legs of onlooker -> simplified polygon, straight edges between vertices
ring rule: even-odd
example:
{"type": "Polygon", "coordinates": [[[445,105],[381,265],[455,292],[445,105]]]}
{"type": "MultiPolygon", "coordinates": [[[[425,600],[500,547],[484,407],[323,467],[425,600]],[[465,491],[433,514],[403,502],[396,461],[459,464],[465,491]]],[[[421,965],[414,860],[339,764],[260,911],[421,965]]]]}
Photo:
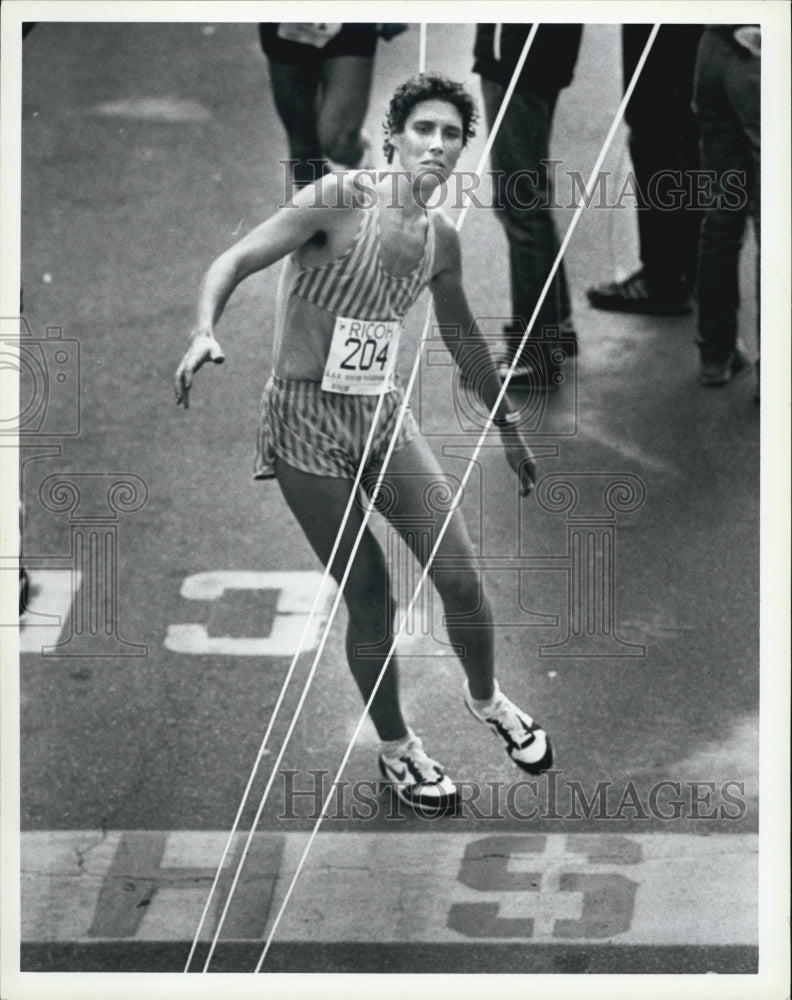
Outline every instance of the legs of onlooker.
{"type": "Polygon", "coordinates": [[[301,66],[269,59],[269,69],[273,95],[277,111],[287,133],[290,159],[296,162],[293,167],[293,178],[296,185],[301,186],[313,182],[321,173],[322,148],[319,138],[316,113],[320,74],[318,66],[301,66]]]}
{"type": "MultiPolygon", "coordinates": [[[[492,149],[492,167],[495,172],[497,214],[508,236],[512,319],[505,329],[507,340],[507,362],[512,362],[558,253],[559,244],[550,207],[553,203],[552,180],[548,172],[549,144],[556,95],[549,97],[517,88],[513,94],[492,149]]],[[[534,323],[530,336],[529,364],[542,369],[534,373],[536,380],[552,385],[559,370],[553,347],[560,342],[567,344],[567,353],[574,353],[576,345],[563,261],[558,269],[534,323]]],[[[505,88],[482,77],[481,83],[487,122],[491,128],[499,110],[505,88]]]]}
{"type": "Polygon", "coordinates": [[[366,166],[362,162],[370,145],[361,131],[368,109],[374,61],[370,58],[349,55],[336,57],[325,61],[322,68],[321,102],[318,113],[318,132],[322,151],[325,156],[339,165],[347,167],[366,166]]]}
{"type": "MultiPolygon", "coordinates": [[[[700,382],[710,386],[722,386],[744,362],[737,346],[737,318],[739,302],[739,258],[748,216],[752,218],[758,247],[760,243],[760,59],[738,50],[729,39],[714,31],[706,30],[702,38],[698,60],[694,103],[701,123],[701,167],[713,175],[713,204],[705,213],[700,236],[698,294],[699,301],[698,340],[701,356],[700,382]]],[[[759,298],[759,254],[757,248],[757,307],[759,298]]]]}
{"type": "MultiPolygon", "coordinates": [[[[692,205],[695,190],[689,182],[698,166],[697,123],[690,106],[696,52],[701,30],[701,25],[663,25],[655,39],[626,110],[625,119],[630,130],[629,147],[638,193],[637,217],[641,268],[623,281],[612,281],[588,290],[589,301],[597,309],[675,315],[690,312],[689,297],[694,283],[700,213],[692,205]]],[[[625,89],[631,79],[649,36],[651,25],[624,25],[622,29],[622,54],[625,89]]]]}
{"type": "Polygon", "coordinates": [[[329,159],[344,167],[360,166],[369,145],[362,134],[362,126],[367,112],[374,59],[357,56],[340,56],[319,62],[314,66],[302,66],[270,59],[269,64],[273,93],[277,111],[288,135],[290,158],[296,162],[293,173],[295,183],[300,186],[311,183],[321,175],[325,160],[329,159]]]}

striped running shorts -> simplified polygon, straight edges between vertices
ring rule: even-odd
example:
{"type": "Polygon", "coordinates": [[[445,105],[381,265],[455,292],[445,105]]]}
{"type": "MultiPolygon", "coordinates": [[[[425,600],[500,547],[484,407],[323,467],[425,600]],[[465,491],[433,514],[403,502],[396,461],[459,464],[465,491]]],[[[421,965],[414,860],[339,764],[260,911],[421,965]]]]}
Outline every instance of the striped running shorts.
{"type": "MultiPolygon", "coordinates": [[[[255,480],[274,477],[274,461],[277,456],[293,467],[310,474],[338,478],[354,479],[361,461],[379,397],[374,395],[358,396],[323,391],[319,382],[285,380],[274,375],[267,382],[262,398],[254,474],[255,480]]],[[[386,455],[403,398],[403,391],[398,386],[385,394],[367,461],[367,468],[381,465],[386,455]]],[[[414,418],[408,406],[397,436],[395,451],[414,440],[417,430],[414,418]]]]}

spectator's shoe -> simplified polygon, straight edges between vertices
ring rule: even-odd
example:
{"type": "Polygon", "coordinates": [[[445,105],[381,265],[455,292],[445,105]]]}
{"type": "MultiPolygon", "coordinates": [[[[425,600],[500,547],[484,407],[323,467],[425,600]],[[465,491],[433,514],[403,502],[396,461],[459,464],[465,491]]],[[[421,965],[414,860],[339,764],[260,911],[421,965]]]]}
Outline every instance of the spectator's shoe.
{"type": "Polygon", "coordinates": [[[701,385],[708,387],[721,387],[727,384],[733,376],[746,367],[747,361],[739,348],[735,348],[725,360],[702,357],[698,374],[698,380],[701,385]]]}
{"type": "Polygon", "coordinates": [[[588,289],[586,293],[591,306],[599,310],[672,316],[689,314],[691,310],[687,284],[681,280],[677,291],[664,294],[650,293],[642,268],[621,281],[605,283],[588,289]]]}
{"type": "MultiPolygon", "coordinates": [[[[564,375],[560,365],[551,361],[547,361],[543,356],[535,356],[535,360],[522,360],[515,366],[509,381],[509,387],[546,392],[556,392],[564,380],[564,375]]],[[[497,363],[498,371],[501,381],[505,381],[511,367],[512,359],[507,356],[502,356],[497,363]]],[[[530,347],[523,354],[529,354],[530,347]]]]}
{"type": "MultiPolygon", "coordinates": [[[[577,334],[570,316],[559,323],[558,328],[557,338],[547,338],[544,343],[547,348],[558,347],[563,353],[565,357],[575,357],[578,353],[578,345],[577,334]]],[[[525,329],[525,324],[517,319],[503,326],[503,332],[508,342],[512,343],[512,353],[516,351],[519,341],[525,329]]],[[[539,338],[532,333],[527,340],[527,345],[539,342],[539,338]]]]}
{"type": "Polygon", "coordinates": [[[392,785],[398,797],[421,813],[433,815],[443,813],[455,807],[457,802],[457,788],[445,774],[440,764],[425,753],[421,739],[408,729],[408,737],[401,746],[391,753],[380,753],[379,766],[382,774],[392,785]]]}
{"type": "Polygon", "coordinates": [[[475,718],[491,727],[505,741],[507,754],[516,765],[531,774],[538,774],[551,767],[553,759],[551,744],[544,730],[529,716],[508,699],[500,690],[496,681],[494,697],[489,708],[482,710],[474,706],[467,684],[465,684],[465,701],[468,708],[475,718]]]}

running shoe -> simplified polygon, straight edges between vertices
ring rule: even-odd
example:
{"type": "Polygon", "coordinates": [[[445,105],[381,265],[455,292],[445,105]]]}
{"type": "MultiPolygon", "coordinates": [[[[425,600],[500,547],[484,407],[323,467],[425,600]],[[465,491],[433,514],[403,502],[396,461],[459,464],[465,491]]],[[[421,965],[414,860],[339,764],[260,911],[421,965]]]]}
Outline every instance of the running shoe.
{"type": "Polygon", "coordinates": [[[531,774],[538,774],[552,766],[553,757],[550,741],[545,732],[537,722],[519,708],[502,693],[496,682],[495,693],[491,707],[484,712],[474,707],[467,684],[465,682],[465,701],[468,708],[475,718],[491,727],[505,742],[507,754],[516,765],[531,774]]]}
{"type": "Polygon", "coordinates": [[[379,767],[384,778],[389,781],[400,799],[419,811],[434,814],[442,813],[456,805],[457,788],[445,774],[441,765],[426,754],[421,739],[408,729],[408,739],[392,754],[381,753],[379,757],[379,767]]]}

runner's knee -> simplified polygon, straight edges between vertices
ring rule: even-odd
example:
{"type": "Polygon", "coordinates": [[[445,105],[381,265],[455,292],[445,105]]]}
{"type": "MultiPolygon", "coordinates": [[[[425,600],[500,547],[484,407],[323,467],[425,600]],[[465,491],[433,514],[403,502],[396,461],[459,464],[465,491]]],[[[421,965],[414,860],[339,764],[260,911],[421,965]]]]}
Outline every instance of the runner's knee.
{"type": "Polygon", "coordinates": [[[393,605],[390,578],[382,553],[367,554],[363,562],[356,560],[355,569],[349,576],[344,588],[344,598],[351,617],[357,621],[375,621],[380,624],[390,620],[393,605]]]}
{"type": "Polygon", "coordinates": [[[434,583],[443,603],[445,609],[448,613],[457,612],[473,612],[478,610],[484,605],[485,599],[480,574],[474,566],[470,565],[460,568],[456,567],[452,570],[446,570],[438,569],[433,576],[434,583]]]}

